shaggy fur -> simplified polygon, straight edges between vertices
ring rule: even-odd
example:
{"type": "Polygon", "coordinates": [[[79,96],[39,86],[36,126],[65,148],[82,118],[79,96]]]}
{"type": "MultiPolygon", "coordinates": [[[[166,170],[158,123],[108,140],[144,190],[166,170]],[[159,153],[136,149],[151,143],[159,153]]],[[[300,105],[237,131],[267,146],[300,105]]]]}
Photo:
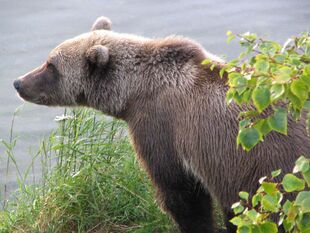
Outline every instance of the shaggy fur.
{"type": "MultiPolygon", "coordinates": [[[[213,232],[211,197],[219,201],[227,218],[231,217],[231,205],[238,200],[238,192],[242,190],[252,193],[256,190],[259,178],[268,174],[272,171],[281,168],[284,173],[290,171],[297,156],[302,154],[309,155],[310,144],[303,125],[289,120],[289,136],[274,133],[270,133],[265,140],[248,153],[236,147],[236,138],[238,131],[237,116],[241,109],[236,105],[227,106],[225,102],[226,82],[218,77],[221,60],[209,54],[198,44],[188,39],[174,36],[162,39],[150,39],[98,29],[107,29],[106,23],[99,21],[92,26],[95,30],[62,43],[50,53],[48,61],[40,68],[21,77],[15,84],[21,97],[30,102],[47,105],[74,106],[81,105],[95,108],[109,115],[125,120],[128,124],[132,141],[138,156],[149,175],[158,192],[158,200],[179,226],[182,232],[191,233],[213,232]],[[216,66],[212,72],[208,66],[202,66],[201,62],[206,58],[211,58],[216,66]]],[[[227,222],[228,232],[235,232],[235,228],[227,222]]]]}

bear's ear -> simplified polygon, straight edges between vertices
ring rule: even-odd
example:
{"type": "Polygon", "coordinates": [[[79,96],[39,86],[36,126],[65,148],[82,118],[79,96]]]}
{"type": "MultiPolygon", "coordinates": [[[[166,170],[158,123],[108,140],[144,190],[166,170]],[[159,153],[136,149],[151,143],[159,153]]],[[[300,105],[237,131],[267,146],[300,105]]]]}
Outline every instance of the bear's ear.
{"type": "Polygon", "coordinates": [[[108,48],[102,45],[96,45],[94,46],[93,46],[89,49],[88,49],[86,53],[86,57],[91,63],[96,65],[99,67],[105,66],[107,63],[109,59],[109,52],[108,48]]]}
{"type": "Polygon", "coordinates": [[[111,20],[109,18],[102,16],[100,17],[98,17],[95,22],[94,22],[92,26],[91,31],[100,30],[111,30],[112,24],[111,20]]]}

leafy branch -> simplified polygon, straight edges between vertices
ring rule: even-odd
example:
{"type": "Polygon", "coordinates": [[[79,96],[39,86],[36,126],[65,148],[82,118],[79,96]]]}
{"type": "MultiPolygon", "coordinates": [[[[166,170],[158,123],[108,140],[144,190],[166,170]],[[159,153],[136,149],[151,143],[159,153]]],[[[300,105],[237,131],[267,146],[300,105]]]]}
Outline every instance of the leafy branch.
{"type": "Polygon", "coordinates": [[[279,170],[272,172],[271,177],[264,177],[260,179],[260,186],[256,193],[251,198],[248,192],[239,192],[240,201],[232,205],[232,208],[236,216],[230,221],[239,228],[237,232],[263,232],[274,233],[278,232],[278,226],[283,225],[286,232],[295,232],[306,233],[310,232],[310,191],[305,191],[310,188],[310,160],[302,156],[296,161],[293,173],[286,174],[280,183],[275,181],[281,173],[281,170],[279,170]],[[278,224],[272,221],[272,217],[276,213],[279,217],[278,224]],[[295,200],[289,200],[288,196],[292,194],[297,195],[295,200]]]}
{"type": "Polygon", "coordinates": [[[296,121],[300,120],[302,111],[306,110],[306,127],[309,133],[310,123],[310,102],[309,98],[310,90],[310,37],[309,33],[305,33],[298,37],[293,37],[289,39],[282,45],[276,42],[257,37],[255,33],[234,34],[228,30],[227,34],[229,42],[236,38],[239,38],[240,45],[245,49],[238,58],[226,63],[220,73],[222,77],[226,71],[228,78],[229,89],[226,95],[226,100],[228,104],[236,103],[246,109],[240,113],[239,118],[240,122],[239,127],[239,132],[236,143],[248,151],[264,139],[266,135],[273,131],[287,135],[287,123],[288,115],[291,115],[296,121]]]}

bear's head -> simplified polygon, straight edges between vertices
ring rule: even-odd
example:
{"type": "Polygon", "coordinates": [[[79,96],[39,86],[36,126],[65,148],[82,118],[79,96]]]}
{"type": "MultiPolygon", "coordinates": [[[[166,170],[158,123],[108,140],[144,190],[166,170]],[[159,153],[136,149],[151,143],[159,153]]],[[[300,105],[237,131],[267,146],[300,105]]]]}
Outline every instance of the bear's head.
{"type": "Polygon", "coordinates": [[[120,115],[125,109],[125,102],[127,102],[132,88],[128,87],[130,82],[123,80],[130,76],[129,71],[132,67],[131,57],[136,46],[132,46],[135,40],[129,39],[125,35],[111,32],[111,21],[105,17],[99,17],[93,25],[91,32],[86,33],[71,39],[65,41],[51,51],[47,59],[42,65],[14,81],[14,86],[21,98],[27,101],[37,104],[51,106],[85,106],[92,107],[114,116],[120,115]]]}

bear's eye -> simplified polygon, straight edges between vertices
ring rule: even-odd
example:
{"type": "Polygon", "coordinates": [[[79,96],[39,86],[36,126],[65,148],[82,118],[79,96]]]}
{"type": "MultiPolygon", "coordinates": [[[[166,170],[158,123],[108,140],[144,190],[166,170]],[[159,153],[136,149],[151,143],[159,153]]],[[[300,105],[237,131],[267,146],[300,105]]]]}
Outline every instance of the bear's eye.
{"type": "Polygon", "coordinates": [[[58,71],[57,70],[54,64],[49,62],[46,63],[46,68],[51,71],[54,72],[58,71]]]}
{"type": "Polygon", "coordinates": [[[46,62],[46,67],[49,68],[54,68],[54,65],[52,63],[48,62],[46,62]]]}

